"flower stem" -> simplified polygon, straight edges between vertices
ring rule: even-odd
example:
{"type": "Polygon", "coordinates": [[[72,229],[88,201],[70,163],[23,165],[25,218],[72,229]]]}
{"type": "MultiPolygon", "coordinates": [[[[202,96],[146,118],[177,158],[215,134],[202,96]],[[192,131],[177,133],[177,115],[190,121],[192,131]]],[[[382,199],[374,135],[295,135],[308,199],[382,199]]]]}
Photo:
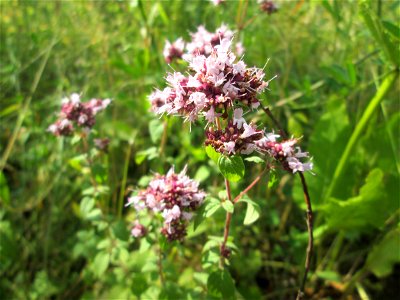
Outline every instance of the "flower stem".
{"type": "MultiPolygon", "coordinates": [[[[298,172],[301,182],[303,190],[305,202],[307,207],[307,219],[306,217],[308,236],[308,243],[306,253],[305,268],[304,273],[296,299],[299,300],[303,298],[304,294],[304,290],[310,268],[311,259],[312,257],[314,240],[313,237],[313,215],[312,206],[308,190],[308,188],[303,172],[298,172]]],[[[286,139],[288,138],[288,136],[278,121],[272,114],[269,108],[264,108],[266,107],[261,106],[263,110],[269,117],[277,128],[278,128],[282,137],[286,139]]]]}
{"type": "MultiPolygon", "coordinates": [[[[226,253],[226,245],[229,234],[230,229],[230,225],[232,217],[232,214],[228,212],[226,214],[226,218],[224,230],[223,242],[222,243],[220,249],[221,256],[220,257],[220,267],[223,268],[225,258],[224,253],[226,253]]],[[[229,201],[233,202],[232,199],[229,180],[225,179],[225,183],[228,200],[229,201]]]]}
{"type": "Polygon", "coordinates": [[[82,140],[84,153],[87,155],[86,160],[88,164],[89,170],[90,179],[93,187],[96,193],[98,192],[97,182],[93,173],[93,162],[90,156],[90,149],[89,147],[87,134],[83,133],[85,134],[82,134],[82,140]]]}
{"type": "Polygon", "coordinates": [[[233,203],[236,204],[243,196],[245,194],[255,186],[267,170],[269,170],[269,168],[268,166],[263,169],[263,170],[253,181],[253,182],[248,185],[243,191],[239,193],[239,195],[234,198],[233,203]]]}
{"type": "Polygon", "coordinates": [[[270,107],[265,107],[261,105],[261,107],[263,110],[268,116],[272,121],[277,128],[279,129],[280,133],[281,136],[286,139],[288,138],[288,136],[285,131],[281,126],[279,122],[277,120],[273,115],[269,108],[270,107]]]}
{"type": "Polygon", "coordinates": [[[310,263],[312,256],[314,239],[313,238],[313,216],[312,207],[308,190],[308,188],[303,172],[298,172],[299,176],[300,176],[303,189],[304,197],[306,203],[307,209],[307,219],[306,219],[308,231],[308,243],[306,255],[305,268],[303,277],[296,299],[299,300],[303,298],[304,292],[304,288],[307,280],[307,276],[310,268],[310,263]]]}

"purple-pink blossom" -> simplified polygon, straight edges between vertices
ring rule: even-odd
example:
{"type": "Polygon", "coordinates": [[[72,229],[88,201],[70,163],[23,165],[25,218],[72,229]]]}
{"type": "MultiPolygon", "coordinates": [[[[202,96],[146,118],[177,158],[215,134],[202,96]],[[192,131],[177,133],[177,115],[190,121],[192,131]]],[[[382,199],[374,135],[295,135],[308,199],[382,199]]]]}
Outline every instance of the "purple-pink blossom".
{"type": "Polygon", "coordinates": [[[217,114],[224,115],[233,108],[233,101],[239,101],[245,107],[252,109],[259,105],[259,101],[256,96],[260,93],[268,86],[268,82],[263,81],[264,75],[262,70],[255,68],[248,68],[242,60],[236,61],[236,57],[230,50],[231,40],[225,38],[216,46],[212,48],[209,56],[199,55],[195,55],[189,62],[189,67],[193,72],[188,76],[184,76],[182,73],[176,72],[169,74],[166,79],[169,86],[162,91],[157,90],[149,96],[152,106],[152,110],[157,114],[168,114],[181,115],[188,121],[192,122],[201,117],[205,116],[208,122],[213,122],[217,114]]]}
{"type": "Polygon", "coordinates": [[[136,238],[139,238],[145,236],[147,234],[147,230],[145,226],[141,224],[140,224],[138,220],[136,220],[132,229],[131,230],[131,235],[136,238]]]}
{"type": "Polygon", "coordinates": [[[170,241],[177,240],[182,240],[186,234],[186,229],[187,223],[191,218],[193,214],[202,203],[206,195],[204,191],[199,189],[199,183],[189,178],[186,174],[186,166],[179,174],[175,173],[174,168],[171,168],[166,175],[155,174],[154,178],[150,182],[147,188],[143,190],[139,190],[136,195],[129,197],[127,205],[133,206],[138,212],[146,209],[162,216],[164,221],[164,227],[160,230],[170,241]]]}
{"type": "Polygon", "coordinates": [[[69,96],[63,99],[60,113],[57,121],[48,127],[48,131],[57,136],[67,136],[72,134],[75,129],[74,125],[86,129],[90,129],[94,126],[95,122],[95,117],[98,113],[102,111],[111,103],[111,99],[92,99],[86,102],[81,102],[81,97],[78,93],[74,93],[69,96]]]}

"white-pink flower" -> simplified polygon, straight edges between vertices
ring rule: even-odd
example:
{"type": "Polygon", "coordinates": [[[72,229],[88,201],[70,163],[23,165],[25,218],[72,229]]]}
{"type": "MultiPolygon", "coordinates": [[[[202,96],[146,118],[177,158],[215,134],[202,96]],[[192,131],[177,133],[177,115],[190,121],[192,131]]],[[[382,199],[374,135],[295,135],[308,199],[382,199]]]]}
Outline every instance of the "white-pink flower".
{"type": "Polygon", "coordinates": [[[203,112],[203,113],[205,117],[209,124],[210,123],[214,123],[216,118],[220,116],[221,115],[220,113],[216,113],[214,108],[212,105],[209,110],[207,112],[203,112]]]}
{"type": "Polygon", "coordinates": [[[238,108],[234,109],[233,121],[233,125],[235,125],[240,129],[244,123],[246,123],[245,119],[243,117],[243,109],[241,108],[238,108]]]}
{"type": "Polygon", "coordinates": [[[243,123],[244,131],[241,135],[240,137],[243,139],[247,138],[255,134],[256,134],[260,133],[252,126],[252,124],[247,125],[249,124],[243,123]]]}
{"type": "Polygon", "coordinates": [[[224,147],[226,152],[229,154],[234,154],[235,152],[235,142],[233,141],[228,142],[224,143],[224,147]]]}
{"type": "Polygon", "coordinates": [[[165,220],[165,223],[170,223],[174,220],[178,219],[179,218],[181,214],[181,211],[179,207],[180,206],[174,205],[172,209],[165,209],[162,214],[165,220]]]}

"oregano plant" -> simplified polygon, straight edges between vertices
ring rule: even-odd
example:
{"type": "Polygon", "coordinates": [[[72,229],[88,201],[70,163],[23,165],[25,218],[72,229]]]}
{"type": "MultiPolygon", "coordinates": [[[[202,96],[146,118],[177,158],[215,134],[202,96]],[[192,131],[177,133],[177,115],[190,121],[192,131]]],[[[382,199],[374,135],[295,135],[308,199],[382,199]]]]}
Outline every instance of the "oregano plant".
{"type": "MultiPolygon", "coordinates": [[[[307,209],[307,223],[309,231],[309,239],[304,276],[301,282],[297,297],[301,300],[308,273],[313,244],[311,204],[303,172],[311,171],[313,166],[308,153],[301,150],[298,138],[288,137],[268,108],[264,108],[258,97],[267,89],[271,80],[265,80],[264,70],[255,67],[249,68],[242,59],[237,59],[232,46],[233,33],[223,26],[215,34],[205,33],[202,27],[192,37],[192,42],[186,45],[181,38],[172,44],[168,42],[164,51],[166,61],[170,62],[174,59],[184,59],[188,64],[188,70],[183,73],[178,72],[168,73],[166,77],[167,87],[162,90],[157,89],[149,97],[152,111],[157,115],[180,116],[193,127],[205,120],[206,125],[204,131],[205,138],[204,145],[206,154],[218,167],[225,190],[217,195],[207,195],[197,188],[199,184],[186,176],[186,169],[177,175],[172,168],[166,176],[157,174],[146,189],[140,191],[129,199],[128,205],[133,205],[138,212],[146,208],[156,216],[161,214],[163,224],[160,232],[170,241],[183,241],[188,223],[194,217],[195,229],[203,221],[207,221],[220,207],[226,211],[225,224],[221,238],[211,238],[204,248],[219,248],[218,270],[208,276],[208,292],[210,296],[228,299],[233,297],[234,284],[226,266],[236,247],[229,241],[232,217],[235,213],[235,205],[240,202],[246,203],[247,207],[243,222],[245,226],[253,223],[263,214],[258,203],[250,199],[247,194],[261,179],[264,174],[271,173],[275,181],[275,169],[280,168],[293,174],[298,173],[303,187],[307,209]],[[247,175],[245,169],[244,159],[251,162],[262,164],[264,168],[249,185],[236,195],[232,193],[231,184],[243,180],[247,175]],[[260,109],[265,112],[276,128],[267,130],[263,124],[257,124],[251,120],[251,114],[260,109]]],[[[137,220],[131,233],[136,237],[144,236],[146,230],[137,220]]]]}

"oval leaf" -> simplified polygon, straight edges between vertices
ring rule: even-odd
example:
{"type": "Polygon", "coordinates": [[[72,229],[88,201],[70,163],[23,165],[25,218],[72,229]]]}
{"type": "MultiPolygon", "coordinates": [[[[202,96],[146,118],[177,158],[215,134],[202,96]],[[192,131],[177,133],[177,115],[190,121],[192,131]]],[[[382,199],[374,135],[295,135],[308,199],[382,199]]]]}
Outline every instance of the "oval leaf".
{"type": "Polygon", "coordinates": [[[235,182],[236,182],[243,178],[243,177],[245,173],[245,167],[242,158],[239,156],[225,157],[227,156],[221,156],[218,161],[218,166],[220,171],[225,178],[230,181],[235,182]]]}
{"type": "Polygon", "coordinates": [[[211,159],[217,164],[218,164],[218,161],[221,155],[220,153],[216,152],[216,151],[212,146],[208,145],[205,149],[207,156],[211,159]]]}
{"type": "Polygon", "coordinates": [[[235,299],[235,286],[233,281],[228,271],[226,270],[219,270],[210,274],[207,283],[208,296],[215,297],[219,299],[235,299]]]}
{"type": "Polygon", "coordinates": [[[258,204],[245,195],[242,199],[239,200],[239,202],[246,202],[247,204],[246,214],[245,217],[243,225],[249,225],[253,223],[259,218],[260,214],[260,208],[258,204]]]}
{"type": "Polygon", "coordinates": [[[228,200],[227,200],[223,202],[222,201],[222,206],[227,212],[232,213],[234,212],[234,206],[232,202],[228,200]]]}

